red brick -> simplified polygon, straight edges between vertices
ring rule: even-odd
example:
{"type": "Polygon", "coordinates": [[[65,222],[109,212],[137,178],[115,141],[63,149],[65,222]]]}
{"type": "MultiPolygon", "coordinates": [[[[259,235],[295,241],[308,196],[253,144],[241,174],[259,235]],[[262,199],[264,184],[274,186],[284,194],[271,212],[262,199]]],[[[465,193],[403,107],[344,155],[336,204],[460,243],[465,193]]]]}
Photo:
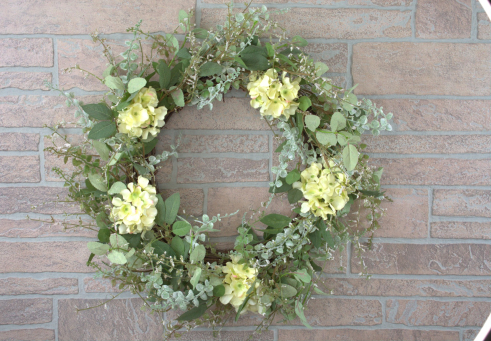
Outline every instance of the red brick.
{"type": "Polygon", "coordinates": [[[24,90],[33,90],[37,89],[48,90],[47,86],[43,83],[46,81],[52,82],[52,74],[43,72],[0,72],[0,78],[2,81],[0,84],[0,88],[16,88],[24,90]]]}
{"type": "MultiPolygon", "coordinates": [[[[491,276],[491,265],[489,262],[491,255],[491,245],[479,244],[401,244],[378,243],[380,244],[374,244],[373,249],[363,253],[362,258],[370,274],[405,274],[432,275],[491,276]]],[[[358,263],[360,260],[356,257],[352,257],[352,273],[359,273],[361,269],[358,263]]]]}
{"type": "Polygon", "coordinates": [[[87,242],[32,242],[28,243],[24,242],[1,242],[0,255],[3,261],[0,265],[0,273],[17,272],[94,272],[94,269],[86,265],[90,253],[87,247],[87,242]]]}
{"type": "MultiPolygon", "coordinates": [[[[257,0],[253,3],[263,3],[274,4],[291,3],[313,5],[337,5],[341,4],[351,6],[365,6],[363,5],[372,6],[410,6],[413,0],[289,0],[257,0]]],[[[227,4],[230,2],[227,0],[203,0],[203,3],[218,4],[227,4]]],[[[244,0],[237,0],[233,3],[247,3],[250,1],[244,0]]]]}
{"type": "Polygon", "coordinates": [[[224,153],[228,152],[241,153],[264,153],[269,151],[269,137],[266,135],[194,135],[184,134],[180,140],[180,144],[178,148],[178,152],[183,153],[224,153]]]}
{"type": "Polygon", "coordinates": [[[328,72],[332,72],[345,73],[347,69],[348,59],[348,48],[347,44],[341,43],[326,44],[318,43],[310,43],[302,49],[311,56],[314,60],[323,62],[329,66],[328,72]]]}
{"type": "Polygon", "coordinates": [[[420,0],[417,2],[415,23],[416,35],[417,38],[430,39],[456,39],[471,38],[472,8],[471,0],[420,0]]]}
{"type": "Polygon", "coordinates": [[[44,298],[36,298],[34,299],[20,299],[0,300],[0,310],[3,314],[0,314],[0,325],[11,324],[19,325],[43,323],[47,323],[52,321],[53,307],[52,299],[44,298]]]}
{"type": "Polygon", "coordinates": [[[172,159],[168,159],[168,160],[162,162],[158,164],[158,166],[156,174],[156,181],[159,183],[167,183],[171,182],[172,176],[173,166],[172,159]]]}
{"type": "Polygon", "coordinates": [[[179,158],[177,165],[178,169],[177,178],[177,183],[201,183],[224,182],[240,182],[265,181],[269,181],[269,160],[254,160],[234,158],[179,158]]]}
{"type": "Polygon", "coordinates": [[[177,338],[172,338],[169,340],[176,341],[231,341],[235,341],[252,340],[257,341],[274,340],[274,331],[265,331],[261,333],[255,333],[252,331],[228,331],[218,330],[218,335],[214,335],[214,332],[210,331],[192,331],[180,333],[180,336],[177,338]]]}
{"type": "Polygon", "coordinates": [[[58,323],[59,332],[58,337],[60,341],[98,340],[103,341],[143,340],[147,341],[154,340],[161,340],[164,332],[161,319],[156,314],[141,311],[143,300],[136,298],[132,299],[114,299],[100,307],[76,312],[80,309],[98,306],[102,301],[98,299],[62,299],[58,301],[59,318],[58,323]]]}
{"type": "Polygon", "coordinates": [[[11,182],[40,182],[41,178],[40,171],[40,165],[39,156],[0,156],[0,182],[8,183],[11,182]]]}
{"type": "Polygon", "coordinates": [[[470,239],[491,239],[491,222],[465,222],[446,221],[442,222],[437,222],[431,223],[431,237],[436,238],[447,238],[470,239]]]}
{"type": "Polygon", "coordinates": [[[402,94],[413,95],[449,95],[472,96],[489,96],[491,92],[491,65],[487,62],[491,55],[491,46],[487,44],[416,43],[402,42],[395,43],[361,43],[353,45],[353,62],[352,71],[354,84],[359,84],[355,91],[357,94],[370,95],[402,94]]]}
{"type": "Polygon", "coordinates": [[[485,39],[483,40],[491,39],[491,23],[486,13],[477,13],[478,17],[478,39],[485,39]]]}
{"type": "Polygon", "coordinates": [[[491,302],[454,301],[446,302],[427,300],[428,301],[414,300],[387,300],[386,320],[390,323],[401,324],[409,326],[443,326],[447,327],[462,326],[482,326],[491,310],[491,302]]]}
{"type": "Polygon", "coordinates": [[[55,295],[77,294],[79,292],[78,287],[78,280],[75,278],[48,278],[40,280],[29,278],[18,278],[10,277],[8,278],[0,279],[0,295],[19,295],[32,294],[55,295]]]}
{"type": "Polygon", "coordinates": [[[486,131],[491,129],[491,101],[479,100],[458,100],[436,99],[378,99],[374,101],[379,106],[383,107],[385,113],[394,112],[394,130],[399,131],[486,131]]]}
{"type": "Polygon", "coordinates": [[[310,330],[290,330],[280,329],[278,332],[278,341],[296,341],[300,340],[317,341],[365,341],[369,340],[386,341],[402,340],[407,341],[456,341],[460,340],[458,331],[433,331],[401,329],[383,329],[371,330],[349,329],[330,329],[324,330],[320,329],[310,330]]]}
{"type": "Polygon", "coordinates": [[[0,133],[0,151],[37,151],[39,143],[39,134],[29,133],[0,133]]]}
{"type": "Polygon", "coordinates": [[[51,214],[74,213],[79,213],[78,205],[63,202],[66,198],[68,191],[64,188],[42,187],[5,187],[0,189],[0,214],[23,213],[27,213],[31,212],[36,213],[51,214]]]}
{"type": "Polygon", "coordinates": [[[385,169],[381,181],[382,184],[389,185],[446,185],[452,186],[459,185],[470,185],[474,186],[481,185],[486,186],[491,183],[491,160],[483,160],[443,159],[437,158],[431,159],[409,158],[385,159],[380,158],[371,160],[371,165],[377,167],[381,166],[385,169]]]}
{"type": "Polygon", "coordinates": [[[98,278],[99,279],[91,278],[85,278],[84,281],[84,291],[88,293],[96,292],[97,293],[108,293],[120,292],[122,291],[118,289],[119,284],[113,287],[110,280],[106,279],[102,279],[98,278]]]}
{"type": "Polygon", "coordinates": [[[194,7],[195,2],[188,0],[174,2],[167,0],[162,3],[157,3],[152,0],[133,0],[122,2],[115,0],[110,0],[103,3],[98,1],[78,2],[59,2],[52,0],[40,2],[33,0],[26,0],[21,2],[8,2],[0,15],[0,22],[3,22],[3,34],[90,34],[97,30],[102,33],[125,33],[127,28],[137,23],[139,19],[143,19],[142,28],[145,32],[149,31],[154,32],[158,31],[171,32],[178,26],[178,10],[183,9],[188,10],[194,7]],[[166,9],[162,12],[156,9],[161,7],[166,9]],[[134,15],[138,12],[138,20],[134,15]],[[90,13],[92,15],[80,15],[90,13]]]}
{"type": "Polygon", "coordinates": [[[458,190],[436,189],[435,188],[433,198],[433,206],[432,211],[433,215],[448,216],[468,216],[491,217],[491,191],[487,190],[458,190]]]}
{"type": "MultiPolygon", "coordinates": [[[[65,236],[96,237],[98,232],[80,227],[72,227],[78,225],[78,220],[67,221],[67,230],[60,220],[54,223],[46,221],[24,220],[18,220],[0,219],[0,237],[9,238],[25,238],[42,237],[65,236]]],[[[90,225],[94,228],[94,224],[90,225]]]]}
{"type": "Polygon", "coordinates": [[[362,296],[410,296],[433,297],[489,297],[491,294],[491,286],[488,280],[438,280],[432,279],[428,280],[406,279],[386,279],[372,278],[368,279],[362,278],[325,278],[319,285],[324,292],[328,292],[332,290],[333,295],[362,296]]]}
{"type": "Polygon", "coordinates": [[[55,331],[50,329],[44,329],[38,328],[36,329],[21,329],[5,331],[0,331],[0,340],[3,341],[55,341],[55,331]]]}
{"type": "Polygon", "coordinates": [[[179,192],[181,200],[181,204],[179,210],[179,214],[198,216],[202,216],[203,212],[204,193],[202,189],[184,188],[179,189],[163,189],[159,190],[159,191],[164,199],[170,196],[175,193],[179,192]]]}
{"type": "MultiPolygon", "coordinates": [[[[0,49],[2,53],[0,57],[0,67],[10,67],[14,66],[25,67],[37,66],[44,67],[49,67],[53,66],[53,46],[52,39],[48,38],[30,38],[18,39],[9,38],[5,39],[0,39],[0,49]]],[[[5,23],[9,21],[1,18],[4,14],[10,16],[13,14],[4,8],[3,15],[0,13],[0,22],[5,23]]],[[[3,30],[3,34],[7,34],[7,32],[3,30]]],[[[15,34],[19,34],[21,32],[15,32],[15,34]]]]}

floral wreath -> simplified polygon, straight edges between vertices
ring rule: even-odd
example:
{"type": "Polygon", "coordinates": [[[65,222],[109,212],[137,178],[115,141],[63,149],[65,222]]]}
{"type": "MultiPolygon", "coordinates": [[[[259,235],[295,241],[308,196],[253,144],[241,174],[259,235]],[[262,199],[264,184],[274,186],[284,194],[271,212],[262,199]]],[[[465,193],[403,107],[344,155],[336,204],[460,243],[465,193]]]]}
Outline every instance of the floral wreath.
{"type": "MultiPolygon", "coordinates": [[[[227,21],[211,30],[190,27],[191,12],[179,11],[179,28],[186,34],[180,43],[173,34],[147,34],[140,29],[140,23],[127,31],[134,34],[118,62],[105,39],[93,34],[93,39],[101,44],[109,65],[100,79],[109,89],[100,103],[83,105],[71,94],[59,90],[77,110],[78,123],[88,135],[82,143],[72,145],[56,128],[52,137],[63,138],[64,148],[54,146],[46,149],[74,165],[73,171],[54,170],[65,182],[70,200],[79,203],[83,212],[96,220],[99,241],[87,243],[91,254],[87,264],[96,268],[99,276],[110,279],[122,289],[138,294],[145,300],[147,309],[158,312],[180,309],[181,313],[174,322],[166,322],[166,336],[177,335],[176,331],[208,323],[213,326],[223,325],[231,315],[236,321],[247,311],[263,315],[264,319],[258,329],[266,328],[279,313],[288,321],[297,317],[308,327],[303,309],[313,294],[324,295],[316,283],[323,268],[318,263],[330,260],[334,251],[351,241],[359,252],[364,251],[359,238],[374,231],[383,212],[379,204],[387,199],[380,190],[381,168],[374,170],[367,165],[368,156],[360,152],[366,147],[359,138],[366,130],[378,135],[381,130],[390,130],[391,113],[386,115],[369,100],[359,100],[353,93],[354,88],[346,90],[332,84],[330,79],[321,76],[329,69],[324,63],[314,61],[300,49],[308,42],[299,36],[287,39],[282,28],[270,18],[266,8],[248,8],[234,14],[230,6],[227,21]],[[251,99],[250,104],[284,141],[278,148],[279,166],[271,168],[276,178],[270,185],[271,197],[284,193],[292,206],[292,217],[262,213],[256,221],[242,220],[233,250],[219,252],[207,242],[207,235],[224,216],[198,218],[178,215],[180,204],[179,192],[165,198],[158,194],[155,175],[161,162],[177,154],[175,146],[157,155],[155,150],[158,134],[168,118],[187,105],[212,108],[214,99],[220,101],[231,88],[247,91],[251,99]],[[146,56],[142,50],[148,40],[152,50],[146,56]],[[259,221],[268,227],[261,230],[254,226],[259,221]],[[368,228],[357,227],[365,217],[368,228]],[[94,157],[87,151],[96,149],[98,155],[94,157]],[[287,169],[293,160],[298,161],[292,169],[287,169]],[[258,39],[270,34],[268,42],[258,39]]],[[[77,66],[66,71],[85,71],[77,66]]]]}

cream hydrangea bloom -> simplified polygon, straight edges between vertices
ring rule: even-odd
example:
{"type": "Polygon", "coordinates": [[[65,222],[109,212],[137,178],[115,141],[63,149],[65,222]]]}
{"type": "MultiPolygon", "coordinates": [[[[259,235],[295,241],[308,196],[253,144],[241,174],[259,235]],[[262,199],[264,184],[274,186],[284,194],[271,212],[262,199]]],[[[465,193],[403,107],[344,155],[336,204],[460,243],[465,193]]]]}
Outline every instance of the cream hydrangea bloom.
{"type": "Polygon", "coordinates": [[[143,177],[139,176],[137,184],[129,183],[126,188],[120,192],[122,199],[118,197],[114,197],[112,201],[113,207],[110,214],[110,218],[118,229],[120,234],[135,233],[143,233],[150,230],[154,226],[157,213],[156,205],[158,201],[156,194],[156,190],[154,186],[149,185],[149,180],[143,177]]]}
{"type": "Polygon", "coordinates": [[[325,167],[320,163],[313,163],[301,173],[301,181],[293,183],[293,187],[302,191],[304,198],[308,200],[302,203],[301,208],[301,212],[305,213],[311,211],[315,216],[322,217],[323,220],[327,219],[327,215],[335,215],[337,211],[342,209],[349,200],[348,194],[347,179],[341,168],[337,167],[333,161],[329,161],[329,167],[325,167]]]}
{"type": "Polygon", "coordinates": [[[157,92],[151,87],[147,88],[143,87],[138,93],[128,106],[124,110],[119,112],[118,119],[118,129],[120,133],[125,133],[132,137],[142,137],[143,139],[147,139],[149,135],[155,136],[160,132],[160,128],[165,124],[164,119],[167,113],[167,108],[163,106],[157,108],[158,102],[157,92]]]}

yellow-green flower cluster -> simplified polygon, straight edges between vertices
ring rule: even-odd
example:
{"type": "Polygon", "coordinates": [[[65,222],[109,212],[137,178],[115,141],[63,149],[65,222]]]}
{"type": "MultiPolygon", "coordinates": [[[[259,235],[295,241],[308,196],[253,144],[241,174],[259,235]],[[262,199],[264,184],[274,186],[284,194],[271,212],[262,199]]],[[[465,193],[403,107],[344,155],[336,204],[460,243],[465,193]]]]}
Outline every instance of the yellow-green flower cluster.
{"type": "Polygon", "coordinates": [[[329,167],[325,167],[320,163],[312,163],[312,165],[301,173],[301,181],[293,183],[293,187],[301,190],[307,202],[303,202],[301,206],[301,212],[305,213],[310,210],[315,216],[322,217],[324,220],[327,219],[327,215],[335,215],[337,211],[342,209],[349,200],[347,185],[347,179],[343,171],[331,161],[329,161],[329,167]]]}
{"type": "Polygon", "coordinates": [[[250,81],[247,88],[251,97],[251,106],[255,108],[260,108],[260,112],[262,116],[270,115],[278,119],[282,114],[287,118],[294,114],[300,103],[294,102],[294,101],[298,96],[300,77],[293,81],[283,73],[282,81],[278,80],[278,75],[275,69],[269,69],[267,72],[258,78],[257,74],[253,72],[250,77],[250,81]]]}
{"type": "Polygon", "coordinates": [[[123,200],[115,196],[112,201],[113,207],[110,214],[110,218],[118,229],[120,234],[135,233],[139,233],[148,231],[154,226],[157,213],[156,205],[158,201],[156,194],[156,187],[149,185],[149,180],[140,176],[137,184],[129,183],[126,188],[120,192],[123,200]]]}
{"type": "Polygon", "coordinates": [[[160,128],[164,126],[164,118],[167,113],[167,108],[163,106],[157,108],[158,102],[157,92],[151,87],[147,88],[143,87],[131,102],[124,110],[119,112],[118,121],[118,129],[120,133],[125,133],[132,137],[141,137],[147,140],[149,133],[155,137],[160,131],[160,128]]]}

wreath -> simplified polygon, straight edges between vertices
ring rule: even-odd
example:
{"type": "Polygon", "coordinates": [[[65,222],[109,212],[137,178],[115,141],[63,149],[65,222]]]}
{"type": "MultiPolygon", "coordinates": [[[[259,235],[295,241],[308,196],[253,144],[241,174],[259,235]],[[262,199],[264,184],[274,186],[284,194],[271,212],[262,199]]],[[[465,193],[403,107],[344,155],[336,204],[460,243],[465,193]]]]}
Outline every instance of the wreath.
{"type": "MultiPolygon", "coordinates": [[[[324,295],[316,283],[323,268],[319,264],[332,259],[333,252],[351,242],[359,252],[364,250],[359,237],[370,235],[378,226],[377,221],[383,212],[379,203],[388,199],[380,189],[381,169],[370,169],[361,136],[367,130],[377,135],[383,130],[392,130],[389,121],[392,114],[386,115],[369,100],[359,100],[352,89],[343,89],[332,84],[331,80],[321,76],[329,69],[324,63],[314,61],[301,50],[308,42],[299,36],[288,39],[280,26],[272,20],[266,7],[233,11],[230,5],[226,21],[212,30],[193,28],[190,22],[193,13],[179,11],[179,27],[171,34],[150,34],[142,31],[139,24],[127,30],[133,34],[121,56],[115,56],[105,39],[93,34],[93,39],[101,44],[109,65],[99,80],[109,88],[100,103],[84,105],[70,93],[58,90],[76,110],[79,124],[87,134],[83,142],[73,143],[55,127],[52,137],[63,141],[64,147],[53,146],[46,149],[73,165],[70,171],[54,168],[69,190],[69,200],[79,203],[83,212],[96,221],[99,240],[87,243],[91,254],[87,263],[98,270],[98,275],[143,298],[148,309],[157,312],[181,310],[176,322],[166,322],[167,337],[205,323],[218,326],[249,311],[265,316],[258,329],[266,328],[279,314],[287,321],[297,317],[308,327],[304,309],[313,294],[324,295]],[[177,154],[177,146],[170,146],[168,151],[156,154],[157,136],[167,120],[189,104],[212,109],[214,100],[220,101],[233,88],[243,90],[250,96],[250,104],[284,141],[278,148],[279,166],[271,168],[276,178],[270,185],[271,199],[280,194],[292,204],[292,216],[262,213],[255,221],[242,220],[233,250],[218,250],[207,242],[208,233],[216,231],[214,224],[225,216],[179,216],[180,199],[179,192],[165,198],[158,193],[155,176],[160,163],[177,154]],[[180,43],[175,36],[181,29],[185,38],[180,43]],[[264,230],[255,226],[260,222],[266,225],[264,230]]],[[[66,70],[88,73],[77,66],[66,70]]],[[[95,229],[81,221],[79,225],[95,229]]]]}

